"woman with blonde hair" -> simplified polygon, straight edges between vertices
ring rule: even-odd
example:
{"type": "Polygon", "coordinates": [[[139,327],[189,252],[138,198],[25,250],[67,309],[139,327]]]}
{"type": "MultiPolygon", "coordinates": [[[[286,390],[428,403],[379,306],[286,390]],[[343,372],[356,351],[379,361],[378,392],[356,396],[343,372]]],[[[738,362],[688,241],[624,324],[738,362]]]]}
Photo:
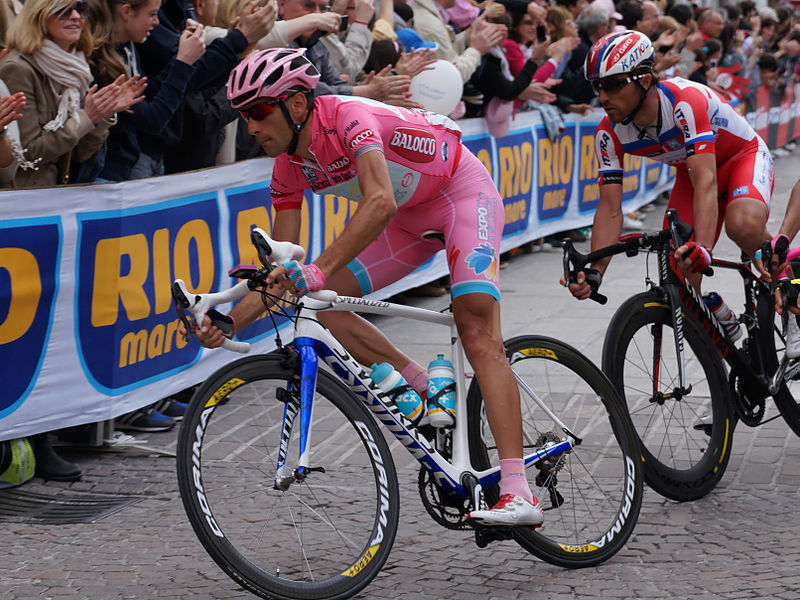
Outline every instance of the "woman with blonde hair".
{"type": "Polygon", "coordinates": [[[116,113],[126,109],[143,98],[144,83],[121,76],[112,83],[101,88],[92,84],[93,77],[85,57],[92,52],[92,37],[86,25],[87,4],[82,0],[27,0],[9,32],[7,41],[10,52],[0,63],[0,76],[12,93],[23,92],[27,103],[20,110],[19,128],[21,148],[16,183],[22,187],[53,186],[67,182],[71,160],[82,161],[92,155],[103,143],[111,126],[116,122],[116,113]]]}

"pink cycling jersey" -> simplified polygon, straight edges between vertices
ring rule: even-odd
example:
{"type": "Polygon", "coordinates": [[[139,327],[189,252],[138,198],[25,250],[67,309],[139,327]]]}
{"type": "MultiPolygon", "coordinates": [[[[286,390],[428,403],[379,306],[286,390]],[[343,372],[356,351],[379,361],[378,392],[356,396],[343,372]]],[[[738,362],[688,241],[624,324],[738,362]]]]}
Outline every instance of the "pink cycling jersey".
{"type": "Polygon", "coordinates": [[[317,160],[282,154],[275,161],[271,185],[272,202],[276,211],[301,208],[304,190],[340,196],[356,201],[362,200],[356,162],[365,152],[380,151],[385,155],[398,212],[378,238],[348,265],[366,294],[388,285],[414,270],[442,248],[446,248],[451,275],[453,297],[472,292],[485,292],[499,298],[499,247],[504,221],[502,201],[486,169],[461,143],[461,132],[453,121],[439,114],[390,106],[368,99],[337,96],[322,96],[315,99],[309,151],[317,160]]]}
{"type": "Polygon", "coordinates": [[[686,166],[687,157],[704,153],[715,154],[720,208],[717,229],[717,238],[723,224],[726,203],[736,198],[747,197],[761,200],[769,207],[774,180],[772,160],[766,145],[744,118],[716,92],[706,86],[679,78],[673,78],[658,83],[660,110],[656,125],[641,129],[634,124],[613,124],[606,116],[601,122],[595,134],[595,150],[599,165],[599,184],[622,183],[623,174],[622,159],[624,154],[644,156],[676,167],[676,181],[671,194],[669,208],[676,208],[681,219],[693,224],[693,190],[686,166]]]}

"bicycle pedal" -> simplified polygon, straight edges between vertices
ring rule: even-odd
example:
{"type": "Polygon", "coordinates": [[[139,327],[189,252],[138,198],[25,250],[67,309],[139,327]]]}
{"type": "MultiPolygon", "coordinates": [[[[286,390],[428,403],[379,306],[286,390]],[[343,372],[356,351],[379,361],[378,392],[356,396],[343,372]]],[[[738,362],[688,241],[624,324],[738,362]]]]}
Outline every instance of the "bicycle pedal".
{"type": "Polygon", "coordinates": [[[484,548],[491,542],[497,541],[512,540],[512,529],[508,527],[490,527],[478,526],[475,530],[475,539],[476,543],[479,548],[484,548]]]}

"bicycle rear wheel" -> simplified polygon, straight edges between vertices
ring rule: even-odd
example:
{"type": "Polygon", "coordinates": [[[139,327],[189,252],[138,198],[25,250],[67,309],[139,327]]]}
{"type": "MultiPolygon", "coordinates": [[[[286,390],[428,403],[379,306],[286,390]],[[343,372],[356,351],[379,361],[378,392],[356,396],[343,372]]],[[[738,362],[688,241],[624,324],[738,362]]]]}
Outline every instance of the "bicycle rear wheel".
{"type": "Polygon", "coordinates": [[[678,398],[672,393],[679,385],[677,355],[670,309],[663,301],[659,293],[651,291],[635,295],[620,306],[609,324],[603,348],[603,369],[621,394],[641,443],[646,481],[654,490],[666,497],[680,501],[697,499],[709,493],[721,479],[730,458],[734,424],[724,366],[697,320],[689,314],[683,314],[684,356],[687,388],[691,386],[690,392],[678,398]]]}
{"type": "MultiPolygon", "coordinates": [[[[528,478],[545,512],[544,526],[540,529],[514,528],[513,537],[523,548],[546,561],[563,567],[574,568],[596,565],[608,559],[621,549],[633,531],[642,501],[643,479],[639,449],[635,434],[612,385],[597,367],[576,350],[557,340],[540,336],[520,336],[505,342],[507,354],[514,370],[525,384],[520,386],[524,451],[526,455],[551,442],[566,439],[566,435],[545,412],[525,388],[532,391],[580,441],[569,451],[528,467],[528,478]]],[[[499,464],[496,446],[486,419],[482,396],[477,380],[473,379],[468,395],[468,423],[472,463],[478,470],[499,464]]],[[[486,501],[492,506],[498,499],[499,487],[495,486],[485,491],[486,501]]]]}
{"type": "Polygon", "coordinates": [[[376,576],[387,558],[396,533],[399,511],[399,494],[395,470],[387,444],[370,413],[337,379],[320,369],[314,401],[310,441],[312,470],[304,480],[293,480],[284,491],[273,488],[280,443],[288,443],[287,464],[294,470],[298,454],[298,434],[283,430],[285,406],[298,407],[299,373],[288,353],[244,358],[219,370],[198,389],[187,410],[178,440],[177,459],[178,484],[186,513],[203,546],[225,573],[254,594],[271,598],[346,598],[358,592],[376,576]]]}

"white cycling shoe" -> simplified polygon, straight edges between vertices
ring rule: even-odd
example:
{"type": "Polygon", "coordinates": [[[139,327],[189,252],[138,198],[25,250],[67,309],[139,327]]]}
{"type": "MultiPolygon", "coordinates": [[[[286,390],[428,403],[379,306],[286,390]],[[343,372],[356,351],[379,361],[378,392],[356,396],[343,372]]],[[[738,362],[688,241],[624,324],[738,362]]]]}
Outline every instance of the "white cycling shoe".
{"type": "Polygon", "coordinates": [[[539,527],[543,522],[544,514],[535,496],[532,503],[519,496],[511,494],[504,494],[492,508],[487,510],[477,510],[470,512],[467,518],[486,526],[502,526],[513,527],[520,526],[539,527]]]}
{"type": "Polygon", "coordinates": [[[797,323],[796,315],[789,313],[789,317],[787,322],[786,345],[786,350],[785,352],[786,358],[791,360],[800,357],[800,328],[797,323]]]}

